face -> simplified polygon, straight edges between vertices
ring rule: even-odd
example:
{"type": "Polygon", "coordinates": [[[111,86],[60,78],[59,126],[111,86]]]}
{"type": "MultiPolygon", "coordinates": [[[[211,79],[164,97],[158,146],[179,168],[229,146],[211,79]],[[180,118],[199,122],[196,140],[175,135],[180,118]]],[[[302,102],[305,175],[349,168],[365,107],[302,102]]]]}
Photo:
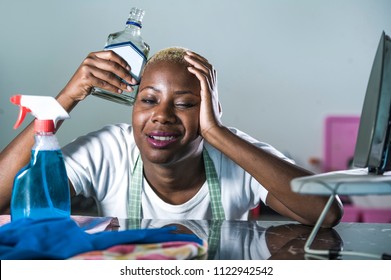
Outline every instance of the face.
{"type": "Polygon", "coordinates": [[[169,62],[158,62],[146,67],[139,87],[139,91],[133,108],[132,123],[136,143],[139,148],[144,161],[149,161],[153,163],[166,165],[178,163],[185,159],[188,159],[198,154],[200,150],[201,137],[198,133],[199,129],[200,93],[200,84],[196,76],[189,72],[186,66],[177,63],[169,62]]]}

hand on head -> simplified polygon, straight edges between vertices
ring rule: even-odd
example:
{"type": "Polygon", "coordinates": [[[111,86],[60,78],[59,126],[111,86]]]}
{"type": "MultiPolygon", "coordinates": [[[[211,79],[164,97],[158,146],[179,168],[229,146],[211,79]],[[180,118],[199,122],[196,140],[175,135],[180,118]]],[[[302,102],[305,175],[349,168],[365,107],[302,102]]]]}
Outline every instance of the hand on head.
{"type": "Polygon", "coordinates": [[[188,50],[184,58],[191,66],[187,69],[196,76],[200,82],[201,90],[200,94],[201,98],[200,115],[200,133],[203,137],[211,128],[217,127],[221,125],[220,117],[221,109],[218,99],[217,76],[215,68],[209,63],[207,59],[203,57],[198,54],[188,50]]]}

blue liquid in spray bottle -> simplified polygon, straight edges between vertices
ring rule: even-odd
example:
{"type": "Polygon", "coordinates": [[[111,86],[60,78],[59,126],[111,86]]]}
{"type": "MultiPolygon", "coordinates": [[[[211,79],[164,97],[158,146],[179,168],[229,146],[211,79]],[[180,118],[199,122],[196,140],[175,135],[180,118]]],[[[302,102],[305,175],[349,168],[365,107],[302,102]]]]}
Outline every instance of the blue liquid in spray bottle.
{"type": "Polygon", "coordinates": [[[68,179],[60,147],[54,134],[55,128],[54,124],[56,120],[70,117],[60,105],[51,97],[18,95],[11,98],[12,102],[22,107],[18,121],[15,125],[16,128],[23,120],[26,112],[30,112],[38,118],[34,121],[35,133],[35,143],[32,149],[30,162],[23,168],[19,171],[15,177],[11,201],[11,221],[23,218],[30,218],[39,219],[43,218],[66,217],[70,217],[70,196],[68,179]]]}

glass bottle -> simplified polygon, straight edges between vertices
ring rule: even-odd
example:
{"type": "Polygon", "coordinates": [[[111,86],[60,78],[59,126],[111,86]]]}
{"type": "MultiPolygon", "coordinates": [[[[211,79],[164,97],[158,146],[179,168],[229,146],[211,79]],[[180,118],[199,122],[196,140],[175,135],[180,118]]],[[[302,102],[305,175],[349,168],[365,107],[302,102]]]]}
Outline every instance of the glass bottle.
{"type": "MultiPolygon", "coordinates": [[[[139,83],[141,78],[141,74],[148,57],[150,49],[149,45],[143,41],[143,39],[141,35],[142,21],[145,11],[141,9],[133,7],[130,12],[129,17],[126,23],[125,29],[119,32],[113,33],[109,35],[104,49],[114,51],[127,61],[127,63],[132,67],[130,73],[139,83]]],[[[130,92],[124,91],[120,94],[111,92],[100,88],[94,87],[91,93],[96,96],[119,103],[131,106],[133,105],[138,91],[138,84],[136,85],[131,85],[134,90],[130,92]]]]}

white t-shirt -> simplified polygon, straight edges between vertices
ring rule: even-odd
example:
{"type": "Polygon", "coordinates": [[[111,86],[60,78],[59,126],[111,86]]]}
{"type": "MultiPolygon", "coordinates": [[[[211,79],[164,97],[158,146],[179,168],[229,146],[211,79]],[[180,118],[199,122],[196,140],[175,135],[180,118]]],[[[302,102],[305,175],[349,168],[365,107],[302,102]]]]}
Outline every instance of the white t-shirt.
{"type": "MultiPolygon", "coordinates": [[[[133,135],[132,127],[128,124],[107,125],[100,130],[90,133],[75,140],[62,149],[68,176],[75,189],[76,193],[88,197],[94,197],[97,203],[99,214],[103,216],[127,218],[128,194],[133,168],[139,153],[133,135]]],[[[233,220],[246,220],[248,216],[248,211],[258,205],[260,200],[266,202],[267,190],[242,168],[208,143],[204,141],[204,146],[207,150],[214,164],[221,188],[221,197],[226,219],[233,220]]],[[[144,178],[142,190],[142,219],[192,219],[199,220],[212,218],[207,181],[193,198],[181,205],[171,205],[159,198],[144,178]]],[[[284,155],[269,145],[256,140],[236,129],[230,128],[232,132],[261,148],[282,158],[288,160],[284,155]]]]}

